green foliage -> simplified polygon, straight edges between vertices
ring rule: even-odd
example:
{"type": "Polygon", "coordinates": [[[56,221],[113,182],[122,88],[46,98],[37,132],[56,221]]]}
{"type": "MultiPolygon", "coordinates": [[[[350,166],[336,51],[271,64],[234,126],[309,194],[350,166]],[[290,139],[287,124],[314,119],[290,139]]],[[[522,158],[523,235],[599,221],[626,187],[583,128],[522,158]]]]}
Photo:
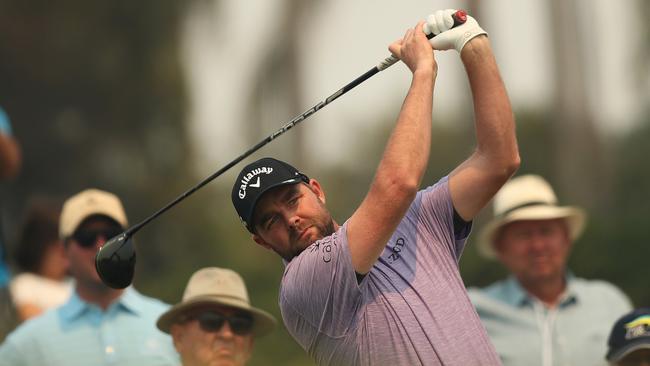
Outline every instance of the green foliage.
{"type": "MultiPolygon", "coordinates": [[[[7,110],[24,153],[23,172],[5,196],[5,226],[13,227],[25,202],[31,195],[45,193],[64,198],[91,185],[110,190],[122,197],[132,223],[144,218],[197,182],[187,167],[193,161],[187,136],[185,84],[179,61],[179,26],[189,2],[164,0],[94,2],[75,0],[30,2],[7,0],[0,3],[0,104],[7,110]]],[[[171,303],[179,301],[190,274],[204,266],[218,266],[236,269],[245,278],[253,304],[281,319],[276,297],[283,269],[279,257],[254,244],[237,219],[230,203],[230,174],[219,181],[206,187],[137,234],[138,260],[135,285],[145,293],[171,303]]],[[[576,275],[609,280],[624,289],[638,306],[650,305],[645,262],[650,255],[645,221],[649,215],[650,173],[646,161],[650,153],[650,119],[634,132],[613,143],[614,185],[594,198],[587,231],[575,246],[570,265],[576,275]]],[[[310,175],[320,180],[328,196],[328,205],[337,221],[343,222],[360,203],[373,176],[400,101],[386,109],[386,119],[373,125],[385,127],[359,131],[362,137],[352,153],[364,165],[326,168],[317,160],[308,164],[310,175]]],[[[519,173],[539,173],[555,184],[558,156],[549,112],[520,111],[516,112],[522,165],[519,173]]],[[[433,182],[449,172],[470,154],[475,142],[470,114],[455,116],[434,123],[431,161],[424,182],[433,182]]],[[[257,341],[252,365],[306,365],[313,364],[281,325],[274,334],[257,341]]],[[[506,275],[502,267],[479,257],[471,240],[460,264],[467,286],[483,286],[506,275]]],[[[490,217],[488,208],[475,220],[475,233],[490,217]]],[[[282,137],[291,146],[299,134],[292,132],[282,137]]],[[[562,203],[589,204],[559,195],[562,203]]],[[[279,151],[280,146],[269,146],[266,151],[279,151]]]]}

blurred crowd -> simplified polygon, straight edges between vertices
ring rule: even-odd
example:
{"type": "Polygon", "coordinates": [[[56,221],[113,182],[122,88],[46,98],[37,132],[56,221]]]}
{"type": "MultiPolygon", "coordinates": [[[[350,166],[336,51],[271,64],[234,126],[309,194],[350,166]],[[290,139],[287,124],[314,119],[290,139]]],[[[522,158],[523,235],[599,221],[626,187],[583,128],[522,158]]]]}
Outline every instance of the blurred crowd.
{"type": "MultiPolygon", "coordinates": [[[[20,227],[14,228],[18,242],[10,252],[2,234],[0,243],[0,365],[97,365],[113,363],[123,365],[245,365],[251,357],[255,338],[271,333],[276,325],[275,317],[251,305],[244,280],[234,270],[212,267],[198,270],[190,278],[181,300],[173,307],[143,295],[132,287],[118,291],[103,285],[94,268],[94,253],[109,239],[126,229],[128,221],[119,198],[111,193],[89,188],[61,202],[51,198],[36,196],[26,204],[20,227]]],[[[551,186],[541,176],[526,175],[512,178],[494,198],[494,218],[479,233],[479,250],[486,258],[500,261],[511,274],[508,278],[482,289],[470,288],[469,295],[504,365],[570,365],[572,360],[582,360],[580,365],[650,365],[650,308],[633,309],[626,295],[610,283],[578,278],[566,267],[571,247],[585,228],[587,216],[581,208],[560,205],[551,186]],[[550,260],[542,259],[542,252],[551,253],[550,260]]],[[[18,173],[21,161],[19,144],[12,136],[8,116],[0,109],[0,178],[9,180],[18,173]]]]}
{"type": "MultiPolygon", "coordinates": [[[[35,195],[26,203],[18,226],[5,228],[0,221],[0,365],[197,365],[246,365],[252,357],[256,338],[271,335],[278,326],[275,316],[252,305],[244,278],[234,270],[215,267],[202,268],[193,273],[177,303],[172,305],[142,294],[132,286],[116,289],[106,286],[95,270],[95,253],[110,239],[128,228],[128,217],[118,196],[103,190],[90,187],[63,200],[35,195]],[[3,229],[10,231],[16,239],[10,246],[3,229]]],[[[650,308],[636,307],[620,289],[608,281],[580,278],[572,272],[568,264],[573,245],[587,227],[588,215],[582,208],[561,204],[551,184],[540,175],[528,174],[513,177],[494,195],[492,220],[478,230],[478,250],[488,260],[496,260],[508,271],[508,277],[484,288],[471,288],[466,292],[503,366],[532,365],[548,366],[571,365],[650,365],[650,308]]],[[[10,180],[21,172],[20,142],[13,137],[9,116],[0,108],[0,180],[10,180]]],[[[273,247],[255,228],[254,211],[258,201],[271,206],[278,204],[261,190],[259,196],[235,206],[256,242],[266,247],[273,247]]],[[[276,161],[275,174],[284,169],[286,174],[264,189],[283,187],[287,193],[300,191],[292,185],[315,183],[289,165],[276,161]]],[[[463,228],[453,233],[458,243],[471,228],[471,220],[464,220],[454,211],[452,226],[463,228]]],[[[348,290],[354,294],[369,272],[357,271],[348,290]]],[[[319,336],[328,332],[315,325],[295,322],[294,333],[316,328],[319,336]]],[[[261,187],[259,177],[254,183],[250,173],[245,185],[261,187]]],[[[272,174],[260,164],[256,174],[272,174]]],[[[293,258],[290,253],[283,257],[287,263],[293,258]]],[[[486,33],[479,28],[475,37],[486,33]]],[[[257,221],[273,221],[272,216],[257,221]]],[[[306,228],[301,236],[310,235],[306,228]]],[[[245,186],[241,199],[247,195],[245,186]]]]}
{"type": "MultiPolygon", "coordinates": [[[[276,325],[275,317],[251,305],[245,284],[241,276],[232,270],[212,267],[198,270],[191,278],[181,301],[173,307],[143,295],[131,287],[124,290],[113,289],[103,284],[95,270],[94,253],[109,239],[127,229],[128,221],[120,199],[112,193],[96,189],[87,189],[61,202],[51,197],[35,196],[26,204],[20,227],[16,228],[17,243],[9,251],[2,234],[0,245],[0,365],[244,365],[251,358],[254,338],[270,333],[276,325]]],[[[10,179],[18,174],[21,163],[20,146],[12,135],[8,116],[0,108],[0,177],[10,179]]]]}

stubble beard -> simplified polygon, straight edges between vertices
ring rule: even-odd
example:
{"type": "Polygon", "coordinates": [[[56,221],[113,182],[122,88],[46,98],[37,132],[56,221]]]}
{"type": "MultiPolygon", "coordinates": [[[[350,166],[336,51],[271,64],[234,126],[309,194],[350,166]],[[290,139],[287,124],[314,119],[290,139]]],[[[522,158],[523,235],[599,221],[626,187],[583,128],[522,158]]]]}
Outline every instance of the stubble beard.
{"type": "Polygon", "coordinates": [[[332,217],[328,215],[328,218],[323,224],[315,223],[310,226],[316,227],[317,231],[316,238],[306,243],[298,243],[296,236],[300,235],[300,231],[292,235],[292,244],[290,250],[292,252],[283,254],[275,251],[288,262],[301,253],[315,242],[333,234],[335,230],[334,222],[332,217]]]}

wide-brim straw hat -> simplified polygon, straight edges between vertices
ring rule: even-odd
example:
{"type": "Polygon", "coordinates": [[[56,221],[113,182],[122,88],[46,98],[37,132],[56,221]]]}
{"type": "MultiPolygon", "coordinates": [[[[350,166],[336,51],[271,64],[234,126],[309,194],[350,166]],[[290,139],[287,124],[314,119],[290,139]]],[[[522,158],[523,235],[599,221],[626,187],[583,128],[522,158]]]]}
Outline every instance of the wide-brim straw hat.
{"type": "Polygon", "coordinates": [[[170,333],[171,325],[179,321],[179,317],[197,308],[202,308],[212,306],[225,306],[243,310],[251,314],[253,318],[253,335],[260,336],[268,333],[273,330],[277,322],[273,316],[262,310],[251,306],[245,284],[240,275],[229,269],[213,267],[208,267],[195,272],[191,277],[186,288],[181,302],[173,306],[159,317],[156,325],[163,332],[170,333]]]}
{"type": "Polygon", "coordinates": [[[512,222],[524,220],[548,220],[562,218],[566,220],[569,237],[574,242],[583,232],[586,221],[586,213],[581,208],[570,206],[558,206],[557,198],[550,184],[538,175],[523,175],[512,179],[504,185],[494,198],[493,207],[494,218],[480,231],[478,241],[478,249],[480,254],[487,258],[495,258],[494,242],[499,230],[504,226],[512,222]]]}

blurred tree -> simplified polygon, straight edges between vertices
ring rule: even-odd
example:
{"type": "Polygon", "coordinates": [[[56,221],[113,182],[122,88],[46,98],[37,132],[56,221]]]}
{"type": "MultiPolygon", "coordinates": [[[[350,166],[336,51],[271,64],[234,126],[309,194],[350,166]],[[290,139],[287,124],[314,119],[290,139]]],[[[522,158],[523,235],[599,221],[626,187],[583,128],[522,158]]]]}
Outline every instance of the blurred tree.
{"type": "Polygon", "coordinates": [[[639,79],[639,91],[643,96],[643,100],[647,101],[646,105],[645,118],[641,123],[647,123],[650,112],[650,23],[645,20],[650,19],[650,2],[644,1],[638,1],[639,19],[641,24],[642,32],[640,39],[638,48],[640,57],[636,58],[634,69],[639,71],[634,75],[642,75],[639,79]]]}
{"type": "Polygon", "coordinates": [[[168,171],[183,172],[183,160],[187,158],[185,133],[182,126],[185,101],[183,80],[178,59],[177,29],[185,2],[157,1],[95,3],[73,0],[32,3],[9,0],[0,4],[0,79],[4,81],[0,96],[15,123],[16,135],[23,141],[25,152],[25,169],[18,190],[24,193],[46,183],[49,189],[71,192],[88,184],[87,179],[95,177],[108,186],[128,192],[144,188],[157,188],[150,179],[166,177],[168,171]]]}
{"type": "MultiPolygon", "coordinates": [[[[247,113],[246,119],[251,125],[246,130],[249,134],[248,139],[252,145],[279,128],[280,124],[288,121],[308,108],[302,98],[303,94],[300,67],[302,28],[308,26],[307,19],[319,2],[300,0],[282,0],[281,5],[285,10],[281,15],[278,26],[273,30],[263,55],[258,58],[249,89],[250,91],[246,105],[250,106],[247,113]]],[[[292,133],[300,136],[283,145],[293,158],[292,162],[297,166],[305,166],[305,153],[303,129],[295,129],[292,133]]]]}
{"type": "MultiPolygon", "coordinates": [[[[555,85],[554,116],[549,120],[553,133],[553,140],[557,141],[556,148],[552,153],[558,180],[557,190],[564,193],[582,203],[588,208],[595,208],[608,203],[605,197],[596,193],[610,188],[611,163],[607,158],[606,146],[602,143],[595,127],[592,113],[588,106],[588,99],[585,80],[585,65],[592,61],[587,54],[585,45],[581,38],[580,26],[582,22],[589,21],[594,17],[578,15],[578,3],[574,0],[554,0],[549,2],[551,23],[547,27],[551,29],[555,75],[554,79],[555,85]]],[[[589,10],[582,7],[581,12],[589,10]]]]}
{"type": "MultiPolygon", "coordinates": [[[[22,173],[12,187],[8,211],[16,213],[31,194],[42,193],[65,197],[91,186],[115,192],[122,198],[132,223],[150,213],[186,185],[190,177],[187,162],[190,158],[183,118],[185,110],[185,88],[179,60],[178,29],[188,2],[161,0],[94,2],[67,0],[52,2],[30,2],[7,0],[0,3],[0,100],[14,122],[14,133],[23,146],[24,162],[22,173]]],[[[190,225],[157,226],[157,231],[143,230],[136,242],[150,243],[165,242],[177,231],[186,240],[193,237],[190,225]],[[175,230],[181,226],[188,231],[175,230]]],[[[154,247],[145,244],[139,265],[156,271],[154,247]]]]}

